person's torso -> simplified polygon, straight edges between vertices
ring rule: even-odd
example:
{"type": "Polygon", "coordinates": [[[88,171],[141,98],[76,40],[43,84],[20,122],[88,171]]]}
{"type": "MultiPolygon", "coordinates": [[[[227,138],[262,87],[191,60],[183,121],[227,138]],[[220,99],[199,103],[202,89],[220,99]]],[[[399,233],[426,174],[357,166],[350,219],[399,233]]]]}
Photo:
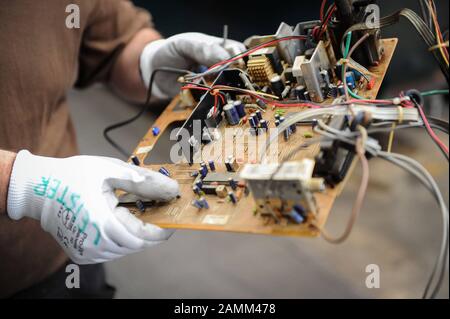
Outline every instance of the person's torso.
{"type": "MultiPolygon", "coordinates": [[[[83,29],[71,29],[66,26],[67,5],[79,2],[71,0],[51,0],[47,1],[21,0],[8,2],[0,5],[0,149],[15,151],[27,149],[36,154],[60,157],[75,155],[77,151],[74,133],[66,103],[66,92],[76,82],[78,63],[78,56],[83,29]]],[[[38,221],[26,219],[15,223],[4,215],[0,217],[0,296],[7,296],[41,280],[61,266],[68,259],[49,234],[43,232],[38,221]]]]}

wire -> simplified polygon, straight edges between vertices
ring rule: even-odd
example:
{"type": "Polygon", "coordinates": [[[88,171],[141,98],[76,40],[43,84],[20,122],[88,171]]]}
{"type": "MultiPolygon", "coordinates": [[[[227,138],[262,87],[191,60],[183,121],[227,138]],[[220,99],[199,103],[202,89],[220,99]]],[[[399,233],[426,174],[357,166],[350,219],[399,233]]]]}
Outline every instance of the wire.
{"type": "Polygon", "coordinates": [[[219,62],[210,67],[208,70],[211,70],[223,65],[231,63],[247,56],[263,48],[268,47],[283,41],[294,40],[303,40],[307,39],[307,35],[293,35],[295,36],[290,36],[282,37],[277,39],[271,40],[256,46],[244,52],[238,54],[231,58],[230,59],[219,62]]]}
{"type": "Polygon", "coordinates": [[[367,132],[365,128],[361,126],[358,126],[361,136],[357,138],[356,145],[356,153],[358,157],[361,164],[362,172],[361,182],[360,185],[355,202],[354,202],[350,218],[344,231],[342,235],[336,238],[331,237],[323,228],[319,228],[320,231],[323,238],[327,241],[334,244],[339,244],[345,241],[350,235],[353,228],[355,222],[361,210],[367,190],[370,175],[369,174],[369,166],[368,161],[365,155],[365,146],[367,138],[367,132]]]}
{"type": "Polygon", "coordinates": [[[149,110],[151,98],[152,98],[152,91],[155,78],[158,73],[161,72],[180,74],[186,74],[190,73],[190,71],[168,67],[161,67],[153,70],[150,77],[149,85],[147,91],[146,101],[145,102],[138,113],[132,117],[128,119],[106,127],[103,132],[104,138],[119,152],[123,155],[128,158],[130,154],[109,136],[109,133],[114,130],[132,123],[138,119],[149,110]]]}
{"type": "Polygon", "coordinates": [[[346,44],[344,52],[343,51],[344,62],[342,65],[342,81],[344,86],[344,90],[346,97],[347,100],[349,100],[350,94],[353,98],[360,99],[364,99],[364,98],[356,94],[348,87],[346,77],[347,68],[347,64],[344,60],[350,60],[353,53],[370,35],[366,33],[350,48],[351,39],[352,35],[352,32],[348,32],[347,37],[346,44]]]}
{"type": "Polygon", "coordinates": [[[413,99],[413,101],[415,105],[419,112],[419,114],[424,124],[429,135],[432,139],[437,145],[446,155],[447,159],[449,156],[449,150],[448,148],[443,141],[440,140],[431,127],[422,107],[418,102],[413,99]]]}
{"type": "Polygon", "coordinates": [[[427,4],[430,11],[431,15],[433,21],[436,34],[436,38],[438,46],[439,46],[439,50],[443,58],[446,63],[447,67],[449,66],[449,57],[447,49],[441,44],[444,42],[443,38],[437,18],[436,8],[434,4],[434,1],[430,0],[429,0],[427,4]]]}
{"type": "Polygon", "coordinates": [[[421,93],[422,96],[426,96],[439,95],[449,95],[449,90],[447,89],[445,90],[433,90],[422,92],[421,93]]]}

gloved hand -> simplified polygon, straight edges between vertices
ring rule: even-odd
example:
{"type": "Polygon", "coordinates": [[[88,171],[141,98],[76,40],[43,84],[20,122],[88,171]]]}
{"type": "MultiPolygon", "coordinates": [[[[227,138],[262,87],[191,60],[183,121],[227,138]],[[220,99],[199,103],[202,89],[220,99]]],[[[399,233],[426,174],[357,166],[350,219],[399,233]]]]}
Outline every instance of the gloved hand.
{"type": "Polygon", "coordinates": [[[40,221],[42,228],[53,236],[73,261],[80,264],[99,263],[118,258],[167,240],[174,231],[162,229],[154,225],[145,224],[130,213],[126,208],[117,207],[118,201],[114,193],[114,189],[121,189],[134,194],[141,198],[162,201],[168,201],[180,194],[178,183],[162,174],[128,164],[119,160],[105,157],[79,156],[61,159],[36,156],[27,151],[19,151],[14,163],[9,186],[7,201],[7,212],[10,218],[18,220],[24,217],[30,217],[40,221]]]}
{"type": "MultiPolygon", "coordinates": [[[[231,40],[226,41],[225,47],[222,46],[223,42],[222,38],[215,37],[200,33],[183,33],[171,37],[167,39],[162,39],[149,43],[144,49],[140,57],[140,68],[142,76],[146,86],[148,88],[151,74],[156,68],[163,67],[169,67],[190,70],[199,65],[210,66],[216,63],[230,58],[235,55],[245,51],[245,47],[242,43],[231,40]]],[[[176,81],[179,75],[163,72],[159,72],[155,77],[155,82],[153,87],[152,95],[158,99],[167,99],[174,96],[179,93],[180,87],[176,81]]]]}

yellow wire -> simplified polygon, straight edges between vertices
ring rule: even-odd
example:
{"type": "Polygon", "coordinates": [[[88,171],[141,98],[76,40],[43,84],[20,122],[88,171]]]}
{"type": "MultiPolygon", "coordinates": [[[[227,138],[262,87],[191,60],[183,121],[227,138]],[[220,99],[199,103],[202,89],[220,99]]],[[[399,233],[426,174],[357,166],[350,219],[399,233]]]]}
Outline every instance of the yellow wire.
{"type": "MultiPolygon", "coordinates": [[[[430,11],[432,15],[436,33],[436,37],[438,44],[440,52],[447,66],[448,68],[449,66],[449,62],[445,54],[443,49],[443,45],[440,39],[439,34],[440,32],[437,17],[435,11],[431,9],[430,11]]],[[[432,1],[430,0],[429,1],[430,8],[432,8],[432,1]]]]}
{"type": "Polygon", "coordinates": [[[393,144],[394,137],[396,125],[395,121],[392,125],[392,129],[390,133],[389,138],[387,149],[387,152],[390,153],[391,153],[392,148],[393,144]]]}

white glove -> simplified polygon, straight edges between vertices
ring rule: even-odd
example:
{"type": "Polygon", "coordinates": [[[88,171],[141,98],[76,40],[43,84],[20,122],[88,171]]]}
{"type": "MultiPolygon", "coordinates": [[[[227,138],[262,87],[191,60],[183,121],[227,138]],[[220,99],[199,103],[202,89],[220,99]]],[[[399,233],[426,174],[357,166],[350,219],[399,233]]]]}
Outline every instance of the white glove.
{"type": "MultiPolygon", "coordinates": [[[[225,47],[222,46],[223,42],[222,38],[215,37],[200,33],[182,33],[166,39],[157,40],[150,43],[145,47],[140,57],[140,68],[142,77],[147,88],[149,83],[152,72],[157,68],[162,67],[169,67],[187,70],[191,70],[198,65],[211,66],[216,63],[229,58],[246,50],[243,43],[231,40],[226,41],[225,47]]],[[[176,81],[179,75],[163,72],[159,72],[155,77],[152,95],[158,99],[167,99],[174,96],[179,93],[180,87],[176,81]]]]}
{"type": "Polygon", "coordinates": [[[54,237],[73,261],[80,264],[99,263],[118,258],[167,240],[174,231],[162,229],[154,225],[145,224],[130,213],[126,208],[117,207],[118,201],[114,193],[114,189],[121,189],[134,194],[141,198],[162,201],[168,201],[180,194],[177,182],[160,173],[131,165],[116,159],[90,156],[78,156],[62,159],[36,156],[27,151],[19,151],[14,163],[9,186],[7,202],[7,213],[11,219],[18,220],[24,217],[30,217],[40,221],[42,228],[54,237]]]}

